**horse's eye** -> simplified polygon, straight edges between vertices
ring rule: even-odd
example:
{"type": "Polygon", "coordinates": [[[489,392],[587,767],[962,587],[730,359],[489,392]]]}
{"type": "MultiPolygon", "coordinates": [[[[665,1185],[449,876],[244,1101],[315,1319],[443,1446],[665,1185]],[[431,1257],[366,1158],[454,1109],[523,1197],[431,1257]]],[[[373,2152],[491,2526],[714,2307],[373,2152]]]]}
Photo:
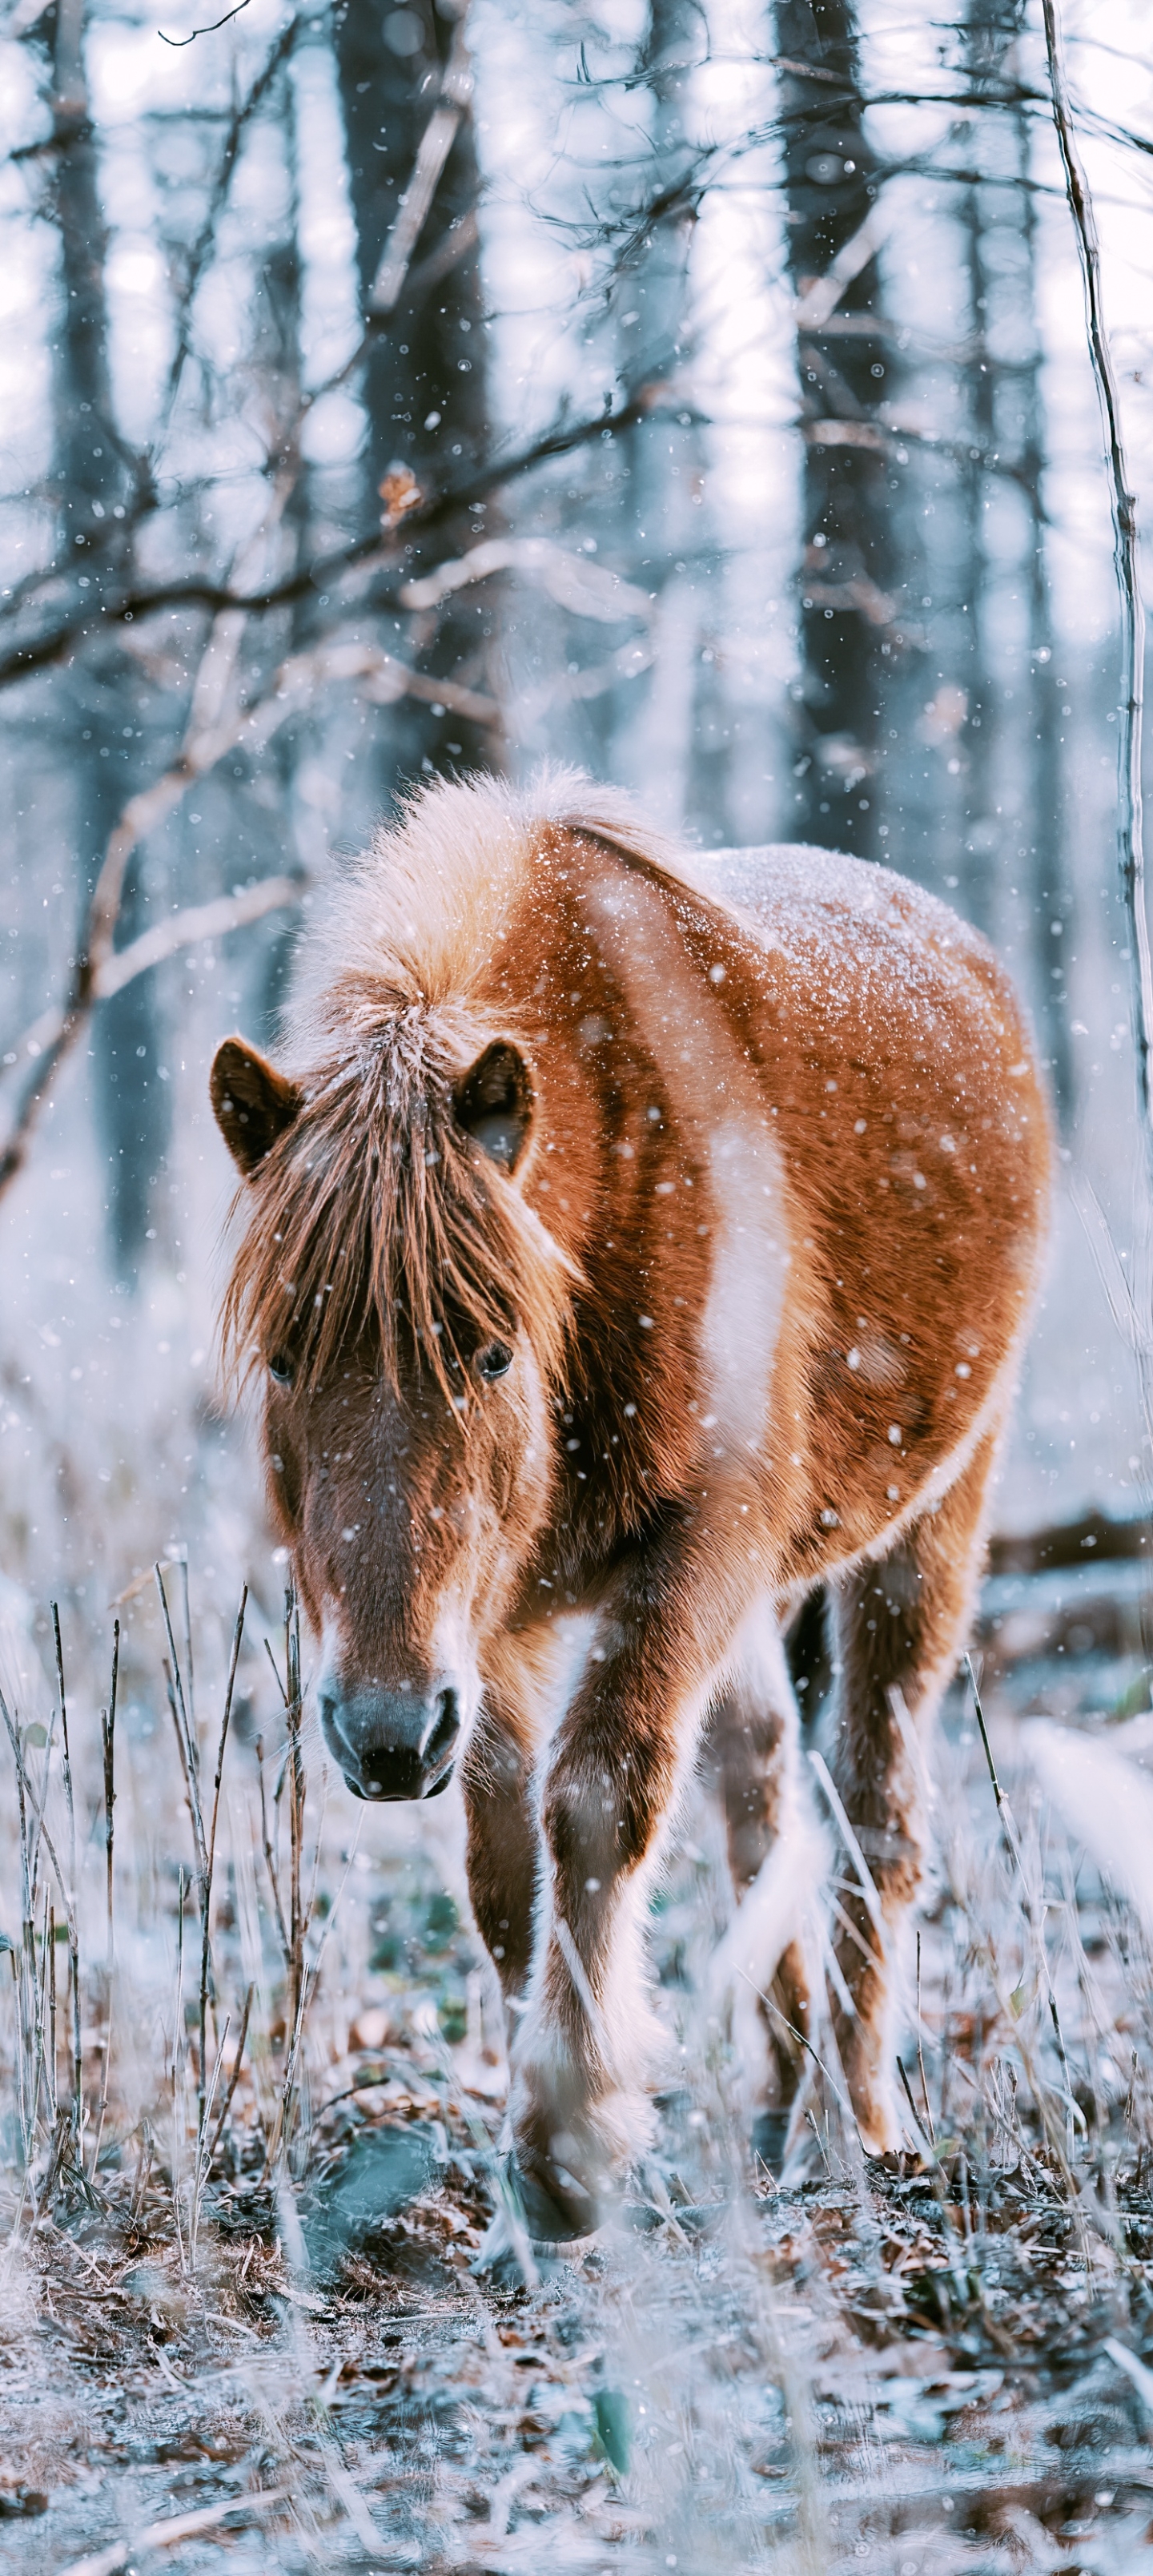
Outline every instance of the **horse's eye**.
{"type": "Polygon", "coordinates": [[[481,1349],[477,1356],[476,1365],[481,1377],[489,1381],[497,1380],[505,1375],[511,1366],[513,1354],[510,1348],[500,1341],[494,1341],[481,1349]]]}
{"type": "Polygon", "coordinates": [[[293,1379],[293,1370],[291,1360],[286,1354],[278,1352],[268,1362],[269,1372],[274,1381],[281,1387],[290,1387],[293,1379]]]}

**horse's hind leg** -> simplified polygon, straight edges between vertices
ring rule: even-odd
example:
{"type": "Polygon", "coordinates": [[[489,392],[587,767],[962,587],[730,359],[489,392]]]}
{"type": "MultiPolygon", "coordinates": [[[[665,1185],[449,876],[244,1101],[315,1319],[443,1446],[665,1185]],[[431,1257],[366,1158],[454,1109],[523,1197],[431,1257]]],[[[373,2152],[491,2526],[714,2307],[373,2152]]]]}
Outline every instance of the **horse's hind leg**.
{"type": "MultiPolygon", "coordinates": [[[[729,1862],[738,1908],[750,1892],[771,1852],[777,1851],[781,1867],[780,1901],[793,1912],[786,1883],[791,1861],[812,1848],[802,1785],[798,1710],[777,1620],[768,1603],[745,1631],[740,1659],[709,1727],[709,1755],[726,1822],[729,1862]]],[[[733,1960],[740,1976],[740,1989],[734,1991],[735,2028],[744,2041],[745,2075],[757,2105],[753,2129],[753,2149],[771,2166],[780,2163],[803,2064],[810,2023],[810,1992],[802,1948],[794,1936],[781,1949],[769,1925],[759,1922],[756,1898],[734,1925],[733,1960]],[[746,1927],[751,1956],[741,1956],[746,1927]],[[769,1946],[760,1958],[755,1953],[768,1936],[769,1946]]]]}
{"type": "Polygon", "coordinates": [[[903,1929],[921,1880],[924,1828],[920,1772],[924,1738],[964,1644],[982,1552],[984,1506],[1000,1425],[989,1431],[940,1503],[911,1524],[885,1557],[856,1567],[835,1585],[838,1682],[833,1767],[841,1799],[872,1881],[871,1900],[841,1887],[842,1928],[834,1949],[854,2010],[835,2007],[834,2021],[844,2072],[865,2145],[877,2153],[900,2144],[894,2069],[903,1929]]]}

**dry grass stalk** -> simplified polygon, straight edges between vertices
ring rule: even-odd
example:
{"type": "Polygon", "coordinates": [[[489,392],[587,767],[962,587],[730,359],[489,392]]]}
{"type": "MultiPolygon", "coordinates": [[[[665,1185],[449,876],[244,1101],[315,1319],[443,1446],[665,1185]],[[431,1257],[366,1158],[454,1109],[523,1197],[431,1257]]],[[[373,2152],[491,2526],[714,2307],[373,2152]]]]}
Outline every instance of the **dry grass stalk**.
{"type": "Polygon", "coordinates": [[[276,1808],[286,1786],[288,1790],[290,1852],[288,1917],[286,1924],[265,1806],[262,1749],[259,1745],[263,1840],[272,1887],[287,1979],[284,2074],[275,2120],[266,2151],[265,2176],[273,2174],[290,2146],[299,2109],[298,2071],[307,2005],[315,1979],[310,1974],[306,1953],[306,1940],[312,1909],[312,1896],[306,1904],[303,1895],[304,1822],[307,1787],[302,1738],[303,1716],[299,1607],[291,1585],[285,1592],[284,1615],[285,1683],[277,1676],[285,1711],[287,1742],[274,1800],[276,1808]]]}
{"type": "Polygon", "coordinates": [[[84,2107],[83,2090],[82,2008],[77,1900],[77,1856],[73,1783],[69,1741],[62,1646],[58,1606],[54,1601],[51,1605],[53,1623],[62,1747],[62,1769],[68,1819],[70,1876],[66,1897],[70,1978],[73,2012],[73,2060],[72,2109],[73,2133],[79,2159],[80,2154],[84,2107]]]}
{"type": "MultiPolygon", "coordinates": [[[[190,1712],[163,1577],[158,1563],[153,1569],[169,1646],[169,1657],[162,1660],[169,1706],[175,1729],[192,1832],[200,1921],[203,1929],[207,1919],[208,1851],[200,1792],[200,1755],[197,1731],[190,1712]]],[[[198,2083],[202,2114],[205,2077],[206,2031],[203,2017],[200,2024],[198,2083]]],[[[182,1942],[183,1907],[181,1903],[180,1920],[182,1942]]]]}

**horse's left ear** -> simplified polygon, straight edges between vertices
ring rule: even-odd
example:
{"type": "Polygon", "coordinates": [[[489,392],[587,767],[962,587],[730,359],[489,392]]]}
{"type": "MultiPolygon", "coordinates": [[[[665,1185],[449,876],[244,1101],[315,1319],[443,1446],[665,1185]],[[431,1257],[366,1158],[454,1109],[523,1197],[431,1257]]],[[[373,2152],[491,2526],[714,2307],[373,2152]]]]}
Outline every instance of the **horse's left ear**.
{"type": "Polygon", "coordinates": [[[535,1096],[528,1065],[517,1047],[509,1040],[497,1040],[488,1045],[455,1087],[454,1106],[458,1122],[489,1157],[511,1173],[515,1171],[527,1147],[534,1114],[535,1096]]]}
{"type": "Polygon", "coordinates": [[[243,1176],[250,1177],[282,1132],[294,1121],[301,1104],[301,1092],[264,1057],[237,1037],[224,1040],[216,1051],[210,1078],[210,1094],[216,1121],[243,1176]]]}

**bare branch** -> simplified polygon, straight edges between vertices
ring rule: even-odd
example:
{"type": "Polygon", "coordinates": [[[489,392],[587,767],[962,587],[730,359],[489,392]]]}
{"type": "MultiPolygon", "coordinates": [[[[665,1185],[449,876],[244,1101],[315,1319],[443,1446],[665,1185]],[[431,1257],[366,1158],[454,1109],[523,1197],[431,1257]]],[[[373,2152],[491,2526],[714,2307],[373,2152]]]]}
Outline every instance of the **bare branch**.
{"type": "Polygon", "coordinates": [[[161,437],[167,426],[191,342],[191,312],[200,279],[214,243],[217,223],[226,203],[244,132],[309,22],[301,16],[292,19],[279,36],[259,74],[231,117],[209,205],[189,260],[180,303],[179,329],[170,367],[162,414],[161,437]]]}
{"type": "Polygon", "coordinates": [[[419,239],[430,212],[435,194],[472,94],[472,79],[465,47],[463,13],[455,29],[437,103],[420,141],[412,177],[399,205],[396,220],[384,247],[370,298],[370,310],[379,317],[391,314],[399,299],[419,239]]]}
{"type": "MultiPolygon", "coordinates": [[[[249,925],[272,911],[297,905],[304,891],[302,878],[279,875],[260,880],[236,893],[185,909],[143,934],[123,949],[110,951],[92,977],[92,1003],[111,998],[136,977],[185,948],[249,925]]],[[[57,1043],[68,1016],[63,1008],[51,1007],[29,1026],[2,1060],[6,1068],[26,1057],[38,1058],[57,1043]]]]}
{"type": "Polygon", "coordinates": [[[656,649],[650,634],[643,642],[637,639],[620,647],[605,661],[576,672],[561,672],[538,689],[524,693],[521,702],[523,719],[526,724],[534,723],[554,706],[591,700],[640,676],[651,667],[656,657],[656,649]]]}
{"type": "Polygon", "coordinates": [[[222,711],[232,681],[243,616],[227,610],[215,622],[194,682],[189,723],[182,751],[166,773],[129,801],[110,837],[63,1002],[42,1014],[4,1058],[9,1065],[33,1057],[0,1158],[0,1198],[22,1166],[33,1129],[58,1072],[97,1003],[122,990],[135,977],[191,944],[226,933],[300,901],[304,886],[298,877],[273,876],[233,895],[187,908],[118,951],[113,945],[129,858],[139,842],[174,810],[188,790],[234,748],[259,753],[286,721],[314,700],[318,690],[332,681],[357,680],[374,703],[388,703],[409,695],[487,724],[500,724],[500,710],[495,700],[445,679],[417,672],[371,643],[334,639],[285,660],[262,697],[230,714],[222,711]]]}
{"type": "MultiPolygon", "coordinates": [[[[0,688],[59,662],[69,650],[90,635],[101,634],[166,608],[203,607],[217,614],[233,608],[259,618],[333,586],[346,574],[384,568],[399,572],[398,558],[415,536],[435,528],[555,458],[574,453],[602,438],[614,438],[657,416],[664,404],[681,398],[663,377],[654,373],[617,408],[572,421],[563,418],[516,454],[492,457],[470,480],[433,495],[404,518],[404,543],[371,531],[334,553],[307,562],[279,582],[241,594],[226,581],[199,574],[124,592],[119,599],[110,593],[91,611],[79,607],[35,638],[15,645],[0,658],[0,688]]],[[[397,594],[386,588],[379,603],[386,606],[397,594]]]]}
{"type": "MultiPolygon", "coordinates": [[[[883,246],[891,227],[892,210],[877,199],[859,228],[842,246],[822,276],[807,283],[804,294],[795,303],[794,314],[797,330],[818,330],[828,322],[849,285],[858,277],[883,246]]],[[[870,315],[870,327],[875,327],[870,315]]]]}
{"type": "Polygon", "coordinates": [[[389,704],[406,695],[434,706],[438,706],[482,725],[500,726],[503,720],[499,703],[489,696],[447,679],[415,672],[402,662],[382,653],[379,657],[379,667],[367,675],[361,683],[361,694],[375,704],[389,704]]]}
{"type": "Polygon", "coordinates": [[[427,575],[406,584],[398,594],[401,606],[417,611],[439,605],[446,598],[465,587],[506,570],[518,570],[537,582],[561,605],[573,613],[610,623],[632,616],[649,620],[652,603],[649,594],[601,567],[545,538],[492,538],[472,547],[463,557],[445,562],[427,575]]]}
{"type": "Polygon", "coordinates": [[[302,879],[278,875],[258,881],[240,892],[185,909],[107,957],[94,986],[96,999],[106,1000],[144,972],[182,950],[206,940],[220,938],[273,912],[298,905],[304,889],[302,879]]]}

